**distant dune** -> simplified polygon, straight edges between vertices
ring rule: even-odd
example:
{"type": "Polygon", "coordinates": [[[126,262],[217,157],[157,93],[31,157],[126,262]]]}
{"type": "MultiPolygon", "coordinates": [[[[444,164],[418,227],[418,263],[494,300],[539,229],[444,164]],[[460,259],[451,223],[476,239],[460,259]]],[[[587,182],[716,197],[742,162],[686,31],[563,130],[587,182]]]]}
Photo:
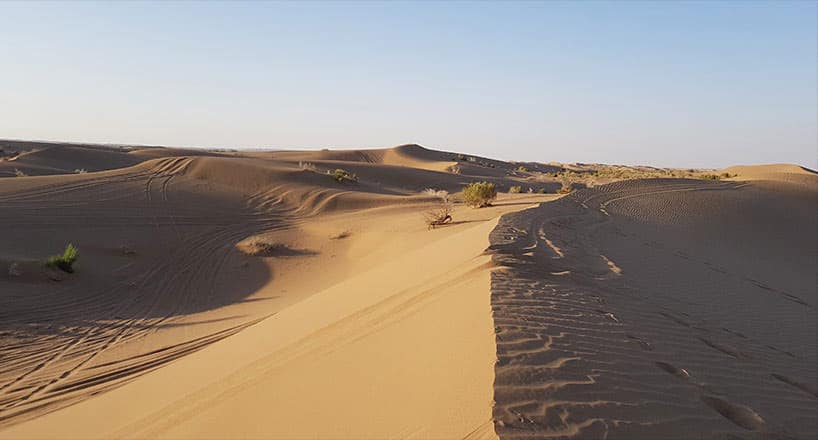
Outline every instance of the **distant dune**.
{"type": "Polygon", "coordinates": [[[818,179],[813,171],[794,165],[734,167],[716,172],[599,165],[515,163],[409,145],[385,149],[245,152],[0,141],[0,227],[6,231],[0,251],[0,438],[497,438],[813,438],[818,435],[816,285],[818,254],[818,179]],[[502,194],[490,208],[472,209],[461,203],[463,185],[477,180],[494,183],[502,194]],[[441,202],[426,188],[449,191],[455,200],[452,223],[430,230],[422,216],[441,202]],[[43,266],[43,262],[71,242],[81,250],[73,275],[43,266]],[[335,179],[337,168],[353,178],[335,179]]]}

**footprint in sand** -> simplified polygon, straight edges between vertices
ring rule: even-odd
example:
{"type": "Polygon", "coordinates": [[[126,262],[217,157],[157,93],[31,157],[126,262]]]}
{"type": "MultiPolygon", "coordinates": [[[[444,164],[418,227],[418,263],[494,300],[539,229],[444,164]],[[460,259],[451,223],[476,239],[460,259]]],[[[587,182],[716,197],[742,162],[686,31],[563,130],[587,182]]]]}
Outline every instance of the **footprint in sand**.
{"type": "Polygon", "coordinates": [[[686,381],[690,379],[690,375],[688,371],[682,368],[678,368],[671,364],[664,362],[658,361],[654,364],[664,371],[678,378],[686,381]]]}
{"type": "Polygon", "coordinates": [[[774,373],[772,373],[771,376],[776,379],[782,382],[791,386],[799,389],[814,397],[818,397],[818,392],[815,388],[810,385],[796,380],[785,376],[774,373]]]}
{"type": "Polygon", "coordinates": [[[732,347],[718,343],[702,337],[699,337],[700,340],[708,346],[718,351],[735,358],[750,358],[747,354],[743,353],[732,347]]]}
{"type": "Polygon", "coordinates": [[[701,399],[704,403],[716,411],[721,415],[735,424],[745,429],[749,430],[758,431],[763,429],[765,425],[764,419],[751,408],[743,405],[734,404],[715,396],[702,396],[701,399]]]}
{"type": "Polygon", "coordinates": [[[610,320],[618,323],[620,322],[618,318],[612,313],[604,310],[597,310],[597,312],[601,314],[610,320]]]}
{"type": "Polygon", "coordinates": [[[639,343],[642,348],[647,351],[652,351],[653,349],[652,345],[648,342],[641,338],[630,334],[626,334],[626,336],[630,339],[634,340],[638,343],[639,343]]]}

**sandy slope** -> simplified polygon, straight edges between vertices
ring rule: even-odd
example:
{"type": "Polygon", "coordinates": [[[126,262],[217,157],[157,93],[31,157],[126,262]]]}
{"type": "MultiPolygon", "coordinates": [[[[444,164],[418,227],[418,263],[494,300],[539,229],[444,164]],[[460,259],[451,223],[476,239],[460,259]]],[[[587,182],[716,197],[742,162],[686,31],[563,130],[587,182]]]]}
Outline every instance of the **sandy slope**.
{"type": "MultiPolygon", "coordinates": [[[[409,227],[410,233],[392,232],[394,242],[410,243],[424,236],[433,236],[415,249],[380,252],[377,263],[244,331],[103,396],[4,431],[2,435],[14,438],[48,436],[55,432],[75,438],[119,436],[185,438],[193,437],[380,438],[391,436],[449,438],[493,435],[490,412],[492,372],[494,359],[493,332],[487,291],[489,282],[489,257],[482,254],[499,213],[524,205],[506,204],[492,210],[465,212],[460,216],[470,223],[432,232],[409,227]]],[[[405,212],[366,214],[375,224],[387,223],[399,232],[411,216],[405,212]]],[[[350,246],[372,246],[367,240],[381,240],[383,234],[364,222],[358,243],[350,246]]],[[[322,226],[334,230],[355,219],[355,214],[331,218],[322,226]]]]}
{"type": "MultiPolygon", "coordinates": [[[[362,418],[373,410],[386,414],[378,430],[366,422],[347,428],[347,433],[410,432],[442,435],[491,433],[490,410],[493,349],[488,297],[473,292],[488,292],[487,256],[480,257],[493,221],[509,210],[519,209],[549,196],[520,196],[495,208],[476,211],[460,208],[452,226],[428,232],[420,214],[431,202],[417,191],[428,186],[457,188],[470,178],[415,165],[433,163],[437,152],[410,147],[364,153],[386,158],[381,163],[333,158],[325,167],[321,162],[324,152],[301,153],[320,167],[314,171],[301,168],[283,152],[252,156],[185,154],[185,150],[150,149],[121,153],[140,157],[136,166],[94,173],[0,179],[0,225],[15,232],[0,250],[1,331],[0,424],[3,436],[18,437],[25,432],[58,437],[110,434],[95,410],[69,424],[48,422],[101,401],[132,419],[107,418],[115,430],[168,405],[168,413],[185,413],[180,398],[194,391],[207,394],[230,382],[230,371],[251,367],[264,356],[270,365],[290,361],[277,380],[292,384],[287,374],[306,374],[308,364],[317,378],[343,374],[336,363],[350,364],[349,376],[334,393],[315,379],[315,390],[296,401],[278,399],[279,393],[249,394],[235,400],[233,409],[281,405],[281,414],[344,413],[328,406],[357,393],[356,404],[337,405],[362,418]],[[282,356],[312,337],[320,347],[331,334],[313,335],[330,324],[345,330],[332,338],[333,345],[349,337],[343,360],[282,356]],[[75,275],[44,270],[40,262],[70,241],[82,250],[75,275]],[[238,249],[258,239],[283,246],[267,257],[244,256],[238,249]],[[335,183],[323,170],[343,167],[357,172],[362,181],[354,186],[335,183]],[[191,353],[210,346],[228,351],[198,364],[191,353]],[[388,394],[371,385],[383,370],[394,372],[388,394]],[[439,410],[455,398],[461,405],[454,424],[450,413],[439,410]],[[402,412],[387,411],[394,397],[408,395],[402,412]],[[372,327],[370,322],[384,315],[405,317],[372,327]],[[460,319],[446,319],[447,310],[456,306],[465,311],[460,319]],[[302,302],[317,292],[322,301],[302,302]],[[313,399],[318,392],[324,396],[324,407],[313,399]],[[355,353],[381,353],[377,360],[355,353]],[[231,336],[251,339],[236,344],[231,336]],[[254,340],[253,334],[277,338],[254,340]],[[134,397],[148,391],[152,398],[134,397]]],[[[211,433],[265,436],[277,433],[312,435],[334,432],[349,416],[317,432],[315,424],[271,423],[251,433],[239,417],[211,433]]],[[[168,435],[200,436],[201,421],[194,420],[168,435]]],[[[161,434],[162,417],[150,428],[161,434]]]]}
{"type": "Polygon", "coordinates": [[[533,210],[505,217],[491,237],[497,263],[509,268],[492,276],[492,296],[498,347],[495,387],[497,431],[501,438],[534,438],[571,436],[587,438],[816,438],[818,405],[816,365],[818,357],[816,272],[818,253],[818,186],[718,183],[684,180],[648,180],[623,182],[580,192],[533,210]]]}

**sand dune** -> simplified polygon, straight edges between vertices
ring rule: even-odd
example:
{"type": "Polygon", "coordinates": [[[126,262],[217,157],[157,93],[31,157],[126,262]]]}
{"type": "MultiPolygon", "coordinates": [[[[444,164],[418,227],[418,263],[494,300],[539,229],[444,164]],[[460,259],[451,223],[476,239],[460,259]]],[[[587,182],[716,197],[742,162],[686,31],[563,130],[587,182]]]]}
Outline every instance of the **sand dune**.
{"type": "MultiPolygon", "coordinates": [[[[491,362],[493,354],[488,296],[468,296],[472,289],[488,291],[487,257],[480,257],[493,222],[503,213],[529,205],[550,196],[516,196],[517,201],[481,211],[459,208],[454,226],[428,232],[419,211],[436,202],[417,191],[428,186],[457,188],[467,179],[456,174],[416,168],[396,163],[405,147],[379,151],[380,156],[394,156],[391,165],[335,160],[312,171],[274,152],[258,156],[197,154],[181,155],[184,150],[170,150],[165,158],[155,149],[121,153],[141,157],[137,165],[109,171],[5,179],[0,182],[0,225],[15,232],[0,252],[2,298],[1,423],[3,436],[17,437],[28,431],[55,437],[112,434],[94,419],[82,419],[53,431],[48,418],[98,400],[90,398],[125,385],[143,387],[151,372],[260,323],[280,326],[278,314],[322,290],[324,298],[357,307],[322,322],[320,310],[336,310],[337,304],[318,303],[297,316],[301,331],[276,329],[272,333],[304,338],[335,321],[338,326],[361,313],[383,314],[405,301],[413,305],[404,314],[414,325],[399,332],[407,341],[391,348],[369,340],[367,349],[381,352],[390,369],[416,375],[437,361],[440,380],[429,380],[425,389],[441,394],[438,406],[468,390],[473,397],[463,405],[461,421],[453,424],[424,399],[414,400],[398,418],[383,423],[382,434],[404,422],[410,431],[466,434],[479,426],[490,431],[491,362]],[[76,275],[43,269],[41,261],[48,255],[59,252],[68,241],[82,249],[76,275]],[[402,268],[416,266],[429,247],[454,233],[460,236],[437,246],[438,260],[426,259],[426,278],[410,271],[403,285],[395,278],[402,268]],[[459,303],[468,312],[457,326],[453,319],[444,335],[435,329],[446,301],[459,303]],[[425,358],[413,358],[424,350],[406,345],[415,342],[417,325],[436,335],[425,358]],[[361,180],[355,185],[337,183],[324,172],[338,167],[359,173],[361,180]],[[259,256],[245,255],[248,243],[266,243],[277,251],[259,256]],[[438,358],[442,351],[464,363],[452,384],[448,358],[438,358]],[[485,361],[471,365],[472,353],[481,353],[485,361]],[[361,288],[341,288],[338,283],[355,281],[361,288]],[[485,338],[468,336],[480,324],[485,338]],[[471,273],[465,280],[453,275],[471,273]]],[[[292,346],[293,339],[273,340],[262,350],[238,341],[223,346],[253,352],[245,361],[231,355],[230,367],[248,366],[257,354],[283,361],[273,353],[292,346]]],[[[373,389],[361,404],[382,411],[390,406],[381,400],[389,396],[373,389]]],[[[147,399],[142,414],[134,408],[127,414],[146,418],[160,402],[147,399]]],[[[367,364],[372,378],[385,365],[369,361],[354,368],[359,374],[367,364]]],[[[213,383],[201,380],[184,392],[213,390],[213,383]]],[[[221,434],[241,434],[242,423],[226,423],[221,434]]],[[[392,384],[421,393],[420,380],[392,384]]],[[[312,399],[304,399],[300,406],[288,400],[288,409],[313,407],[312,399]]],[[[226,379],[218,369],[206,378],[216,383],[226,379]]],[[[379,335],[366,325],[355,332],[379,335]]],[[[271,394],[265,406],[282,403],[271,394]]],[[[313,425],[304,425],[303,436],[310,437],[313,425]]],[[[169,394],[166,405],[183,396],[169,394]]],[[[134,398],[124,397],[120,402],[130,406],[134,398]]],[[[169,370],[172,383],[180,373],[169,370]]],[[[187,428],[195,435],[198,422],[187,428]]],[[[269,429],[257,434],[281,432],[269,429]]]]}
{"type": "Polygon", "coordinates": [[[818,265],[818,181],[811,170],[785,165],[728,168],[728,181],[657,179],[616,182],[558,198],[562,166],[512,163],[406,145],[376,150],[274,151],[247,153],[2,141],[15,152],[0,161],[0,172],[13,177],[15,168],[30,176],[0,178],[0,226],[6,231],[0,257],[0,438],[386,438],[482,438],[507,437],[654,438],[815,437],[816,385],[815,270],[818,265]],[[492,208],[470,209],[457,202],[451,225],[428,231],[421,214],[439,202],[423,188],[457,191],[473,180],[493,181],[499,188],[548,189],[552,194],[503,194],[492,208]],[[45,268],[41,262],[71,242],[79,247],[81,256],[74,275],[45,268]],[[358,183],[339,183],[328,174],[339,168],[358,175],[358,183]]]}
{"type": "Polygon", "coordinates": [[[795,193],[750,184],[657,179],[613,184],[580,192],[533,210],[505,216],[491,238],[496,262],[508,268],[492,275],[492,294],[498,353],[495,384],[497,432],[501,438],[534,438],[572,436],[587,438],[743,438],[752,432],[776,438],[811,438],[818,434],[816,383],[816,308],[815,269],[818,265],[818,185],[795,193]]]}

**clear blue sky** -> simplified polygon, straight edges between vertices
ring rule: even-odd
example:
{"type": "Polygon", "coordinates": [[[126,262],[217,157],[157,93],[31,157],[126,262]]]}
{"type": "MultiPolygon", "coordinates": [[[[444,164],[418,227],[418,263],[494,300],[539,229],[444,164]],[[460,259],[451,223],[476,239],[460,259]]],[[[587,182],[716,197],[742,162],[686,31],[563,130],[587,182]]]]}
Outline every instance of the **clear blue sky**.
{"type": "Polygon", "coordinates": [[[409,143],[506,159],[717,167],[738,163],[793,162],[818,169],[818,2],[660,2],[492,3],[0,3],[0,138],[36,139],[199,146],[333,147],[380,147],[409,143]]]}

